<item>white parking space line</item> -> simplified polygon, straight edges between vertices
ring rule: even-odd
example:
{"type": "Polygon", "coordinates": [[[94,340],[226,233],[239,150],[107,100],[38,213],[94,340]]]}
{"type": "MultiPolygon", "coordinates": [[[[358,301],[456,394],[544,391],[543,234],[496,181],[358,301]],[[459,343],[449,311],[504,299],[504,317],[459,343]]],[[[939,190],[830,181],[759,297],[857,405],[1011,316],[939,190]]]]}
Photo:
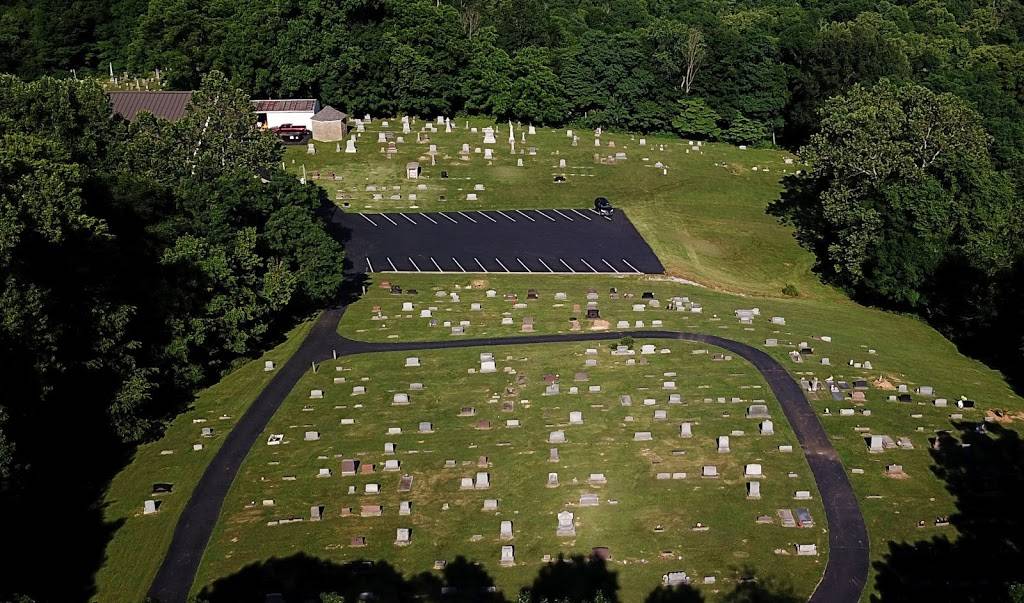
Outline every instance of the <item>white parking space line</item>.
{"type": "Polygon", "coordinates": [[[572,223],[573,219],[567,215],[556,209],[552,209],[551,211],[552,211],[563,217],[572,223]]]}
{"type": "Polygon", "coordinates": [[[442,212],[441,211],[440,215],[452,222],[456,224],[458,224],[458,222],[457,221],[446,214],[442,212]]]}
{"type": "Polygon", "coordinates": [[[413,266],[417,272],[421,272],[421,270],[415,262],[411,257],[406,258],[408,259],[413,266]]]}
{"type": "Polygon", "coordinates": [[[459,211],[461,212],[456,212],[458,213],[467,219],[471,222],[475,224],[477,221],[463,212],[459,211]]]}
{"type": "Polygon", "coordinates": [[[526,218],[532,222],[535,222],[536,220],[527,214],[519,210],[515,210],[516,212],[526,218]]]}
{"type": "Polygon", "coordinates": [[[374,270],[371,262],[370,261],[369,257],[367,257],[366,260],[368,267],[370,273],[374,272],[374,270]]]}
{"type": "Polygon", "coordinates": [[[510,272],[510,270],[502,263],[500,259],[496,257],[495,259],[498,264],[506,271],[504,272],[510,272]]]}
{"type": "Polygon", "coordinates": [[[380,214],[381,216],[390,222],[395,226],[399,225],[398,224],[388,216],[385,214],[380,214]]]}
{"type": "Polygon", "coordinates": [[[564,259],[559,258],[559,261],[569,270],[574,273],[576,272],[573,268],[564,261],[564,259]]]}
{"type": "Polygon", "coordinates": [[[593,219],[581,212],[575,209],[570,210],[576,214],[588,221],[590,221],[593,219]]]}
{"type": "Polygon", "coordinates": [[[500,210],[496,212],[513,222],[516,222],[516,220],[511,217],[500,210]]]}
{"type": "Polygon", "coordinates": [[[517,257],[516,259],[521,266],[528,272],[532,272],[532,271],[521,259],[517,257]]]}
{"type": "Polygon", "coordinates": [[[362,217],[374,226],[378,227],[377,223],[372,220],[364,214],[360,213],[359,215],[362,217]]]}
{"type": "Polygon", "coordinates": [[[603,215],[599,212],[593,209],[589,209],[589,211],[603,218],[608,221],[612,221],[612,217],[603,215]]]}
{"type": "Polygon", "coordinates": [[[418,214],[420,215],[432,223],[436,225],[438,223],[427,215],[421,212],[418,214]]]}
{"type": "Polygon", "coordinates": [[[474,260],[480,268],[482,272],[486,273],[489,271],[487,271],[479,260],[479,259],[474,257],[474,260]]]}
{"type": "Polygon", "coordinates": [[[538,260],[548,271],[553,273],[554,272],[552,268],[542,259],[538,257],[538,260]]]}
{"type": "Polygon", "coordinates": [[[612,271],[617,274],[621,272],[617,269],[611,264],[606,260],[602,258],[602,262],[612,270],[612,271]]]}
{"type": "Polygon", "coordinates": [[[475,212],[478,213],[492,222],[496,223],[497,221],[486,213],[479,211],[475,212]]]}
{"type": "Polygon", "coordinates": [[[597,273],[598,271],[584,259],[580,257],[581,262],[587,266],[593,272],[597,273]]]}
{"type": "Polygon", "coordinates": [[[429,258],[434,265],[438,272],[442,272],[441,268],[431,255],[431,257],[429,258]]]}
{"type": "Polygon", "coordinates": [[[539,210],[533,210],[549,220],[550,221],[555,222],[556,220],[543,212],[539,210]]]}
{"type": "Polygon", "coordinates": [[[404,213],[400,213],[399,215],[400,215],[414,225],[416,225],[416,222],[409,217],[409,216],[404,213]]]}
{"type": "Polygon", "coordinates": [[[625,264],[635,272],[639,274],[643,273],[639,270],[624,258],[622,260],[624,264],[625,264]]]}
{"type": "Polygon", "coordinates": [[[465,268],[464,268],[458,260],[453,256],[452,259],[462,272],[466,272],[465,268]]]}
{"type": "Polygon", "coordinates": [[[391,267],[392,271],[397,272],[397,269],[389,257],[386,257],[387,261],[391,267]]]}

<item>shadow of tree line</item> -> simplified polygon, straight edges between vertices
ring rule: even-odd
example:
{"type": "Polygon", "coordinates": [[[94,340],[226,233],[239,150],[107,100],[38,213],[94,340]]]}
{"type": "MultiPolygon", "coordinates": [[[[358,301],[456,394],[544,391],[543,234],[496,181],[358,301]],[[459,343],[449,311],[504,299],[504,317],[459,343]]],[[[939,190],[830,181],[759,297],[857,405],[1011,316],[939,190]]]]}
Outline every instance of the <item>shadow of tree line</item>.
{"type": "MultiPolygon", "coordinates": [[[[361,560],[340,564],[299,553],[285,558],[273,558],[251,565],[204,588],[192,603],[352,603],[366,601],[393,603],[432,601],[453,603],[619,603],[618,573],[609,568],[604,560],[595,556],[562,556],[542,567],[531,585],[508,599],[482,565],[460,556],[448,564],[439,572],[424,572],[407,578],[386,561],[361,560]]],[[[800,600],[789,585],[777,580],[758,576],[754,568],[742,567],[735,570],[738,582],[733,589],[717,599],[729,603],[796,603],[800,600]]],[[[645,603],[700,603],[706,600],[701,591],[691,585],[678,585],[673,587],[659,586],[644,599],[645,603]]]]}
{"type": "MultiPolygon", "coordinates": [[[[1018,433],[997,423],[955,422],[952,431],[938,434],[932,447],[933,473],[946,482],[947,489],[956,499],[957,512],[948,519],[957,534],[941,535],[912,543],[890,542],[887,554],[874,564],[876,571],[875,594],[870,598],[874,602],[944,601],[997,603],[1024,600],[1011,592],[1016,584],[1024,583],[1024,443],[1018,433]]],[[[932,518],[926,518],[924,530],[933,527],[932,518]]]]}

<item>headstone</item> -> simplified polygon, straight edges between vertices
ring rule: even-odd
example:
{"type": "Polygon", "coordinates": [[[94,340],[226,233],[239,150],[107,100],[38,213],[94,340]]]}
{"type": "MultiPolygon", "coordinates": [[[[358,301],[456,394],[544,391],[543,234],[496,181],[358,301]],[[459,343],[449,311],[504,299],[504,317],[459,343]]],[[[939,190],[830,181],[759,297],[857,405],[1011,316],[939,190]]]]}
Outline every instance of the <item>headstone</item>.
{"type": "Polygon", "coordinates": [[[730,445],[729,436],[720,436],[717,438],[718,450],[719,453],[730,453],[730,445]]]}
{"type": "Polygon", "coordinates": [[[756,481],[748,481],[746,485],[747,487],[747,499],[761,499],[760,488],[760,482],[756,481]]]}
{"type": "Polygon", "coordinates": [[[506,520],[500,521],[499,538],[503,540],[510,540],[514,538],[513,531],[513,525],[512,521],[506,520]]]}
{"type": "Polygon", "coordinates": [[[774,435],[773,424],[772,420],[763,420],[760,425],[760,431],[761,435],[774,435]]]}
{"type": "Polygon", "coordinates": [[[144,500],[143,514],[145,515],[157,513],[161,501],[150,499],[144,500]]]}
{"type": "Polygon", "coordinates": [[[688,422],[684,422],[680,424],[680,437],[685,438],[692,438],[692,423],[688,422]]]}
{"type": "Polygon", "coordinates": [[[763,477],[761,465],[756,463],[750,463],[745,466],[744,473],[745,477],[763,477]]]}
{"type": "Polygon", "coordinates": [[[514,552],[514,547],[510,545],[502,545],[501,550],[500,565],[506,567],[515,565],[514,552]]]}
{"type": "Polygon", "coordinates": [[[395,544],[399,546],[403,546],[409,544],[411,540],[411,528],[396,528],[396,537],[395,544]]]}
{"type": "Polygon", "coordinates": [[[562,537],[575,536],[576,532],[574,522],[574,514],[567,511],[563,511],[558,513],[557,517],[558,523],[556,531],[557,536],[562,537]]]}

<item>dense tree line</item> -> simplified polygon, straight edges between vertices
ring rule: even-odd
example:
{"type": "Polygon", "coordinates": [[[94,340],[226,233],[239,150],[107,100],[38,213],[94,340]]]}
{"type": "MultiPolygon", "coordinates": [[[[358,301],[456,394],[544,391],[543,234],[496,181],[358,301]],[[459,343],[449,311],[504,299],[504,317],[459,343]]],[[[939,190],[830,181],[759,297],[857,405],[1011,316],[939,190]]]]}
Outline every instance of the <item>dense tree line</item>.
{"type": "Polygon", "coordinates": [[[216,72],[205,79],[186,118],[172,124],[145,115],[130,125],[113,115],[107,95],[94,83],[45,77],[28,83],[11,76],[0,76],[0,362],[5,378],[0,404],[0,503],[4,517],[41,493],[34,489],[47,482],[64,492],[52,504],[74,495],[70,484],[103,462],[101,451],[135,443],[159,431],[163,420],[179,410],[193,391],[221,375],[239,359],[259,353],[299,316],[331,302],[340,288],[342,248],[328,233],[318,213],[324,200],[318,188],[301,184],[278,167],[281,151],[278,141],[253,129],[249,98],[216,72]]]}
{"type": "Polygon", "coordinates": [[[918,85],[899,85],[884,79],[870,88],[857,84],[845,94],[828,100],[821,111],[820,129],[802,150],[811,168],[805,173],[787,178],[785,193],[768,210],[794,226],[800,243],[815,253],[818,271],[827,281],[839,284],[862,300],[921,314],[971,351],[1020,379],[1024,345],[1024,201],[1014,183],[1014,170],[998,169],[998,151],[992,149],[980,115],[965,100],[950,93],[937,93],[918,85]]]}
{"type": "Polygon", "coordinates": [[[54,0],[19,1],[0,13],[0,69],[30,77],[75,68],[105,72],[110,61],[118,71],[141,73],[158,68],[173,88],[193,88],[207,71],[219,68],[254,96],[310,96],[357,113],[430,115],[463,111],[552,124],[567,123],[648,131],[675,131],[683,135],[750,143],[772,138],[798,146],[816,130],[820,103],[857,83],[870,84],[882,77],[914,81],[938,92],[953,92],[974,103],[995,139],[999,162],[1017,159],[1024,137],[1020,96],[1024,15],[1020,0],[908,0],[873,2],[849,0],[803,3],[793,0],[724,2],[667,0],[278,0],[274,2],[182,0],[78,0],[72,10],[56,10],[54,0]]]}

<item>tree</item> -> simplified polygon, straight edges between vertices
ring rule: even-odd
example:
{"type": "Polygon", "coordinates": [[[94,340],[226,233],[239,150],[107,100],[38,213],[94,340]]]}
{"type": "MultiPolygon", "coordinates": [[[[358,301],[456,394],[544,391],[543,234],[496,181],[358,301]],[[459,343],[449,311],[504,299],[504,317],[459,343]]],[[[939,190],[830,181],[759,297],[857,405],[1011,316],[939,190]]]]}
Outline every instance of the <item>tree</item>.
{"type": "Polygon", "coordinates": [[[817,268],[826,278],[852,289],[903,307],[926,307],[927,283],[944,257],[960,251],[991,272],[1007,267],[1015,253],[1005,236],[1020,229],[1014,214],[1020,206],[1005,178],[992,170],[984,130],[979,126],[979,115],[962,100],[950,94],[936,94],[920,86],[898,84],[885,80],[870,88],[856,85],[845,95],[826,101],[821,113],[821,130],[801,152],[812,168],[807,173],[788,179],[784,196],[769,207],[770,212],[796,227],[798,241],[817,255],[817,268]]]}
{"type": "Polygon", "coordinates": [[[757,122],[742,115],[737,115],[730,122],[728,127],[722,133],[722,139],[735,144],[749,144],[759,142],[765,139],[766,133],[764,126],[757,122]]]}
{"type": "Polygon", "coordinates": [[[679,112],[672,120],[672,125],[675,131],[681,136],[713,140],[717,139],[721,131],[718,125],[720,117],[715,111],[711,109],[703,99],[697,98],[688,98],[677,101],[679,112]]]}
{"type": "Polygon", "coordinates": [[[704,37],[701,31],[697,29],[691,29],[687,36],[684,49],[683,60],[683,77],[680,86],[686,95],[690,94],[691,89],[706,55],[706,46],[704,41],[704,37]]]}

